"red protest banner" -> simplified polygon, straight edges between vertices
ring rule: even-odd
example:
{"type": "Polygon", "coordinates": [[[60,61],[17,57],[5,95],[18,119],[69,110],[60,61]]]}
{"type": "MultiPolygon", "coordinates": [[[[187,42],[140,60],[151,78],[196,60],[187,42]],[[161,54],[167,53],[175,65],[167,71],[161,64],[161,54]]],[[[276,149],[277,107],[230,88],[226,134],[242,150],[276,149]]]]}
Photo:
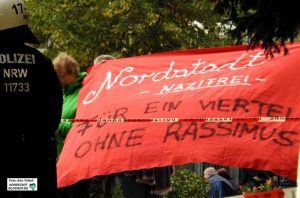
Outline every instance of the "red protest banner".
{"type": "Polygon", "coordinates": [[[261,49],[247,51],[245,46],[179,51],[112,60],[94,66],[85,80],[85,84],[80,93],[76,119],[83,122],[75,122],[66,139],[64,147],[57,164],[58,182],[59,187],[66,186],[86,178],[129,170],[176,165],[194,162],[207,162],[221,165],[253,168],[263,170],[269,170],[294,180],[297,174],[297,158],[298,154],[300,125],[299,121],[300,83],[300,44],[289,45],[290,55],[276,55],[274,59],[266,59],[261,49]],[[151,122],[122,122],[131,119],[150,119],[151,122]],[[262,122],[249,122],[240,118],[261,118],[262,122]],[[202,122],[192,121],[198,118],[209,118],[202,122]],[[297,118],[293,120],[285,123],[285,118],[297,118]],[[157,118],[158,122],[153,122],[152,118],[157,118]],[[183,123],[184,119],[192,119],[183,123]],[[98,119],[98,122],[88,121],[98,119]]]}

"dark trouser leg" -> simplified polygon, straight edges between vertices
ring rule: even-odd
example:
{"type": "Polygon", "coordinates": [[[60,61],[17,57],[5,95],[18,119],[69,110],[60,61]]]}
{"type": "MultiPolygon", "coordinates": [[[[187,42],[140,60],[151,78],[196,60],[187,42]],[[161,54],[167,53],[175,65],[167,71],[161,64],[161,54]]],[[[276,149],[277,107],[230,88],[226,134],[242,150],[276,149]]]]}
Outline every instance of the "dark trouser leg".
{"type": "Polygon", "coordinates": [[[104,198],[105,192],[105,186],[107,179],[107,177],[105,176],[96,176],[91,179],[91,180],[89,188],[89,198],[104,198]]]}
{"type": "Polygon", "coordinates": [[[88,198],[89,192],[89,185],[90,181],[88,180],[82,180],[78,182],[77,183],[70,186],[65,187],[58,190],[58,191],[59,198],[88,198]]]}
{"type": "Polygon", "coordinates": [[[139,184],[135,182],[135,177],[133,176],[126,176],[122,173],[121,173],[117,175],[117,181],[119,182],[122,194],[123,194],[124,198],[145,198],[145,185],[143,184],[139,184]]]}
{"type": "Polygon", "coordinates": [[[115,175],[108,175],[107,177],[106,188],[105,197],[103,198],[112,198],[112,196],[114,192],[116,182],[116,178],[115,175]]]}
{"type": "Polygon", "coordinates": [[[90,183],[89,192],[89,198],[112,198],[112,197],[114,191],[115,183],[115,176],[113,175],[109,175],[105,176],[97,176],[92,178],[90,183]]]}
{"type": "Polygon", "coordinates": [[[124,197],[125,198],[163,198],[160,196],[150,194],[150,192],[151,186],[150,186],[146,184],[137,183],[135,180],[135,176],[126,176],[122,173],[118,174],[117,175],[117,180],[120,184],[121,190],[124,197]]]}

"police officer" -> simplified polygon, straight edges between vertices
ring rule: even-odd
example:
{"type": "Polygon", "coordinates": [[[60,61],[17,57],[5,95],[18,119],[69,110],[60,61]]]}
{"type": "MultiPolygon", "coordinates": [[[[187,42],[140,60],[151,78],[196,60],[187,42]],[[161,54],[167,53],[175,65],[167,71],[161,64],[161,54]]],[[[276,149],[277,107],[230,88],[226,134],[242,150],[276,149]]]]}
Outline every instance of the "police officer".
{"type": "Polygon", "coordinates": [[[1,161],[0,170],[0,197],[7,198],[56,198],[57,194],[56,190],[57,186],[56,177],[56,143],[54,137],[55,131],[58,127],[60,120],[62,104],[62,91],[59,81],[52,65],[51,61],[37,50],[24,44],[27,43],[38,43],[38,41],[28,27],[27,23],[28,15],[26,8],[22,0],[0,0],[0,106],[1,119],[0,124],[0,157],[1,161]]]}

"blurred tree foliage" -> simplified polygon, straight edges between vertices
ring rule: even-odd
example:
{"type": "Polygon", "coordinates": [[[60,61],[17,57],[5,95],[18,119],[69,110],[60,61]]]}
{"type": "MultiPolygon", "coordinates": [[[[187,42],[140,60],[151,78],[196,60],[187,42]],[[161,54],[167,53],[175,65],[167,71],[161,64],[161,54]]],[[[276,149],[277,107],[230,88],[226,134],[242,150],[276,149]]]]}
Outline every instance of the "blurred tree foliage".
{"type": "Polygon", "coordinates": [[[30,26],[47,48],[46,54],[51,57],[55,56],[58,51],[65,51],[71,54],[79,61],[81,65],[89,65],[96,56],[102,54],[111,54],[118,57],[126,57],[165,51],[193,48],[212,47],[233,44],[232,40],[224,36],[224,28],[231,28],[226,26],[216,25],[222,19],[213,13],[213,5],[211,0],[130,0],[60,0],[24,0],[27,6],[30,14],[30,26]]]}
{"type": "Polygon", "coordinates": [[[221,14],[227,18],[228,22],[232,23],[236,27],[230,31],[231,38],[241,39],[248,35],[249,41],[249,47],[253,48],[262,43],[262,46],[268,55],[273,56],[274,53],[280,52],[282,48],[285,54],[289,52],[285,44],[288,40],[292,42],[296,39],[300,29],[300,14],[299,10],[300,4],[300,0],[285,0],[287,1],[276,0],[212,0],[216,3],[215,10],[217,13],[221,14]]]}

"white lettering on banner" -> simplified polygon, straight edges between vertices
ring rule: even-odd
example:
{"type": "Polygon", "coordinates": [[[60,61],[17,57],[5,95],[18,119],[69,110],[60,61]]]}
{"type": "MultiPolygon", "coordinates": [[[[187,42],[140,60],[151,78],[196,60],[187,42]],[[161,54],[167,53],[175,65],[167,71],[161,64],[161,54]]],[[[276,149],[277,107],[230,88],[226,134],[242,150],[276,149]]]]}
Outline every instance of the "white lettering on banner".
{"type": "MultiPolygon", "coordinates": [[[[258,52],[255,56],[251,55],[247,58],[247,53],[244,53],[233,62],[224,64],[220,66],[212,63],[208,63],[200,58],[197,63],[192,64],[193,69],[191,71],[187,68],[181,69],[174,69],[175,61],[171,62],[167,71],[163,71],[155,72],[149,74],[135,75],[131,75],[123,76],[124,73],[132,73],[135,68],[131,66],[129,66],[121,70],[117,76],[113,79],[111,71],[108,71],[105,79],[99,87],[98,91],[94,90],[89,92],[85,97],[82,103],[86,105],[92,102],[96,99],[103,89],[110,90],[116,83],[123,87],[129,86],[135,84],[142,84],[147,78],[152,80],[152,82],[156,82],[176,78],[183,78],[188,77],[192,75],[202,75],[208,73],[217,72],[222,72],[228,70],[232,71],[244,69],[249,67],[262,66],[265,62],[258,59],[264,59],[265,57],[262,52],[258,52]],[[247,61],[246,63],[239,66],[238,65],[244,57],[247,61]]],[[[217,79],[211,78],[206,80],[207,87],[215,87],[216,80],[220,86],[239,85],[251,85],[248,83],[244,84],[247,80],[248,76],[235,76],[230,79],[225,77],[217,79]]]]}
{"type": "Polygon", "coordinates": [[[104,87],[106,86],[107,91],[108,90],[117,82],[121,75],[125,72],[131,72],[135,69],[132,67],[128,67],[126,68],[121,70],[120,72],[114,80],[112,83],[112,74],[110,70],[108,73],[107,73],[105,81],[102,83],[98,91],[99,92],[93,91],[89,92],[85,98],[83,102],[84,104],[88,104],[94,101],[98,96],[104,87]],[[86,101],[89,96],[92,95],[92,100],[90,100],[86,101]]]}
{"type": "Polygon", "coordinates": [[[169,85],[164,85],[161,90],[160,92],[154,94],[157,95],[178,92],[186,91],[190,91],[202,89],[213,88],[219,87],[234,86],[250,86],[252,85],[248,82],[249,76],[250,75],[245,75],[247,76],[234,76],[230,78],[226,77],[216,78],[211,78],[203,80],[201,80],[198,82],[182,83],[169,85]]]}
{"type": "Polygon", "coordinates": [[[30,64],[34,64],[36,63],[35,59],[35,55],[33,54],[19,54],[13,53],[15,54],[0,54],[0,64],[30,64]]]}

